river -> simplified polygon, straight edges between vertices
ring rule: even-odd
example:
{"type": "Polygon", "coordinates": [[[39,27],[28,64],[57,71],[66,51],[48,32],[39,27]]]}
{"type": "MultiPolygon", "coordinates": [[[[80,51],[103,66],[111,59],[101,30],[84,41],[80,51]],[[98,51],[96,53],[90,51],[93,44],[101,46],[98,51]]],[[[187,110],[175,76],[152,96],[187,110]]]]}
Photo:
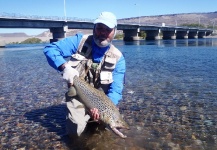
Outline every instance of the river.
{"type": "Polygon", "coordinates": [[[49,66],[43,53],[43,48],[46,44],[34,44],[10,45],[0,49],[0,135],[1,139],[0,144],[0,149],[90,149],[128,149],[153,150],[151,149],[174,150],[213,150],[217,148],[217,43],[217,39],[210,39],[169,40],[145,41],[126,42],[117,40],[112,43],[121,50],[125,57],[127,69],[123,94],[123,99],[118,103],[119,108],[125,119],[129,124],[131,129],[127,131],[122,131],[129,137],[125,139],[121,139],[109,131],[102,131],[74,140],[70,139],[65,133],[65,103],[64,94],[67,89],[66,85],[59,73],[49,66]]]}

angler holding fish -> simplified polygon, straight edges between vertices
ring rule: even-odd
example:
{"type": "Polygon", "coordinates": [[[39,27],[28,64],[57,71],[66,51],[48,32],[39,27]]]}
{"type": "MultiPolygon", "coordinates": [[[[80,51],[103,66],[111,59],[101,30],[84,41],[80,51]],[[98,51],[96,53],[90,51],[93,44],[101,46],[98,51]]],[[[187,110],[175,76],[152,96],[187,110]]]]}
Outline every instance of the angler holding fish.
{"type": "Polygon", "coordinates": [[[70,37],[65,38],[57,42],[54,42],[44,48],[44,53],[49,64],[55,69],[63,72],[63,77],[67,82],[69,86],[69,90],[66,94],[66,102],[68,111],[66,129],[69,135],[75,135],[80,136],[84,131],[88,121],[91,119],[101,121],[122,138],[126,137],[117,129],[123,128],[130,129],[126,123],[122,118],[118,110],[115,105],[122,99],[122,94],[125,71],[125,60],[122,54],[112,43],[117,31],[117,20],[115,15],[110,12],[102,12],[94,22],[93,35],[84,35],[80,33],[70,37]],[[72,58],[68,61],[64,60],[68,57],[72,58]]]}

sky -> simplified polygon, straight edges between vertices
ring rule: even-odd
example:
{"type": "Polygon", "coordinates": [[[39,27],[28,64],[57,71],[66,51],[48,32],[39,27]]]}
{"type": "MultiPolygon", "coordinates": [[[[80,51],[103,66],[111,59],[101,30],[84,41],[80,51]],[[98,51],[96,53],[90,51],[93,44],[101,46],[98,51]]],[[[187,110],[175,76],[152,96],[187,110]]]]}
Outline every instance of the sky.
{"type": "MultiPolygon", "coordinates": [[[[170,14],[185,13],[209,12],[213,12],[217,11],[217,0],[106,0],[103,1],[99,0],[0,0],[0,15],[7,13],[11,15],[14,14],[18,15],[37,16],[52,16],[65,17],[63,16],[72,17],[94,19],[103,11],[109,11],[114,13],[118,19],[142,16],[150,16],[170,14]]],[[[0,33],[10,33],[23,32],[29,35],[36,35],[48,30],[49,29],[0,29],[0,33]]]]}

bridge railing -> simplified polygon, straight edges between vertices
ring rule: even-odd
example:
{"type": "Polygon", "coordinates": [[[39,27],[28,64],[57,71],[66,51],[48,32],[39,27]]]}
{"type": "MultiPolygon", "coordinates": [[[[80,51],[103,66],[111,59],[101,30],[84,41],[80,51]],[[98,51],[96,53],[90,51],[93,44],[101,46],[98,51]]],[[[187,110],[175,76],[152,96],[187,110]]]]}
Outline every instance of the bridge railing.
{"type": "MultiPolygon", "coordinates": [[[[0,18],[7,18],[20,19],[24,19],[41,20],[48,20],[61,21],[65,21],[65,17],[53,16],[46,16],[30,15],[26,15],[18,13],[19,14],[12,13],[0,12],[0,18]]],[[[95,21],[93,19],[85,18],[71,17],[67,17],[66,20],[69,21],[82,21],[91,22],[95,21]]],[[[118,21],[118,23],[125,24],[132,24],[139,25],[137,21],[129,22],[122,21],[118,21]]],[[[148,25],[161,26],[158,24],[154,24],[140,23],[140,25],[148,25]]]]}
{"type": "Polygon", "coordinates": [[[65,19],[68,21],[81,21],[92,22],[93,20],[94,19],[84,18],[70,17],[64,18],[66,17],[52,16],[46,16],[30,15],[18,14],[12,13],[0,12],[0,18],[6,18],[21,19],[25,19],[40,20],[48,20],[61,21],[65,21],[65,19]]]}
{"type": "MultiPolygon", "coordinates": [[[[18,13],[19,14],[15,13],[12,13],[0,12],[0,18],[8,18],[19,19],[23,19],[40,20],[45,20],[62,21],[77,21],[92,22],[95,20],[87,18],[69,17],[65,18],[66,17],[52,16],[46,16],[30,15],[26,15],[18,13]]],[[[137,21],[136,20],[131,22],[131,21],[118,20],[118,23],[123,24],[129,24],[133,25],[131,24],[146,26],[157,26],[161,27],[162,25],[162,23],[149,24],[147,23],[140,22],[140,23],[137,21]]],[[[173,24],[173,25],[168,24],[165,26],[170,27],[179,27],[177,26],[173,24]]],[[[186,26],[178,26],[184,28],[185,28],[185,27],[186,26]]],[[[189,28],[190,27],[186,27],[187,28],[189,28]]],[[[199,27],[198,27],[199,29],[201,28],[199,27]]]]}

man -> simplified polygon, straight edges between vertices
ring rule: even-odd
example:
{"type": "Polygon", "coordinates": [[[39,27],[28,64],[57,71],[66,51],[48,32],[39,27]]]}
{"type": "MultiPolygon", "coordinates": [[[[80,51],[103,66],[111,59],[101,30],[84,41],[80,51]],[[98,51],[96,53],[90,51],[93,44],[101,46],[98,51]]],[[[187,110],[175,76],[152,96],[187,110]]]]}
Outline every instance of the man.
{"type": "MultiPolygon", "coordinates": [[[[112,41],[116,35],[117,25],[117,20],[114,14],[110,12],[102,12],[99,16],[94,22],[93,35],[89,35],[77,34],[75,36],[69,37],[57,42],[52,43],[44,48],[44,52],[49,64],[58,71],[62,71],[63,75],[63,79],[67,81],[69,87],[73,86],[73,80],[74,76],[79,76],[84,79],[90,84],[99,90],[103,90],[108,97],[116,104],[122,97],[123,84],[125,71],[125,60],[121,52],[113,45],[112,46],[112,41]],[[64,58],[68,57],[72,58],[67,62],[64,58]]],[[[99,119],[98,109],[94,108],[87,112],[85,110],[82,103],[79,102],[79,98],[74,95],[73,94],[73,88],[68,88],[72,90],[66,93],[66,104],[68,109],[66,131],[71,135],[75,134],[79,136],[83,132],[90,117],[95,120],[99,119]]]]}

